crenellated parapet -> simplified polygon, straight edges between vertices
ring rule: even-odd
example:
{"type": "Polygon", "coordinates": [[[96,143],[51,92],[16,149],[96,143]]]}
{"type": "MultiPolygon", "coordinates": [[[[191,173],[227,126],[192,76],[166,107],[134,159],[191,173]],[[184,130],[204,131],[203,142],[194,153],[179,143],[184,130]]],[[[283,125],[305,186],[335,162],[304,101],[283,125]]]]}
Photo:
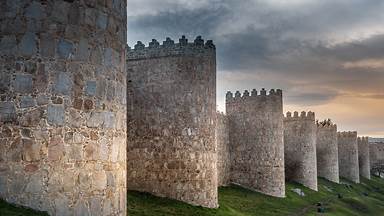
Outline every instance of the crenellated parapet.
{"type": "Polygon", "coordinates": [[[132,50],[129,46],[127,49],[127,60],[133,60],[140,59],[153,58],[173,56],[177,56],[184,55],[182,56],[195,55],[208,56],[215,55],[216,51],[216,48],[212,40],[204,41],[201,36],[196,37],[196,38],[193,42],[189,42],[185,36],[179,39],[179,43],[175,43],[175,41],[168,37],[161,44],[154,38],[147,46],[139,40],[132,50]]]}
{"type": "Polygon", "coordinates": [[[357,131],[345,131],[343,132],[338,132],[338,137],[351,138],[356,138],[357,140],[357,131]]]}
{"type": "Polygon", "coordinates": [[[256,89],[254,89],[250,92],[247,90],[244,91],[242,95],[240,92],[241,91],[236,91],[234,95],[230,90],[226,94],[226,102],[228,103],[240,101],[250,100],[265,99],[278,97],[282,97],[282,90],[280,89],[274,90],[276,89],[271,89],[267,95],[267,91],[263,88],[262,89],[259,93],[256,89]]]}
{"type": "Polygon", "coordinates": [[[284,120],[285,121],[299,121],[308,120],[315,121],[315,113],[310,111],[308,112],[302,111],[299,115],[299,112],[295,111],[292,116],[292,113],[293,112],[287,112],[285,117],[284,120]]]}
{"type": "Polygon", "coordinates": [[[338,131],[337,130],[337,125],[332,122],[331,119],[326,119],[328,120],[324,120],[320,122],[318,119],[316,122],[316,126],[317,124],[318,129],[328,129],[326,128],[334,130],[338,131]]]}
{"type": "Polygon", "coordinates": [[[369,141],[369,137],[363,137],[365,136],[361,137],[358,137],[358,142],[367,143],[369,143],[368,139],[369,141]]]}

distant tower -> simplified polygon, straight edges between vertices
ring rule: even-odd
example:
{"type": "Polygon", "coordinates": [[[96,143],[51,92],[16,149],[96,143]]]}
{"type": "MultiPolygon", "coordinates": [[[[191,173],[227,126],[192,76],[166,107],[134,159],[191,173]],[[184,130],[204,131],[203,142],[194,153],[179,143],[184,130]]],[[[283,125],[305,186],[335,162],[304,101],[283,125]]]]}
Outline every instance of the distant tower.
{"type": "Polygon", "coordinates": [[[263,88],[258,96],[256,89],[251,92],[245,91],[242,97],[240,92],[236,92],[234,97],[230,91],[226,96],[226,110],[229,121],[229,131],[231,160],[231,182],[253,190],[261,192],[272,196],[281,197],[285,196],[284,157],[283,132],[283,115],[282,90],[271,90],[268,96],[266,91],[263,88]]]}
{"type": "Polygon", "coordinates": [[[368,137],[358,137],[358,147],[359,165],[360,175],[364,177],[364,178],[371,179],[370,172],[370,157],[368,137]]]}
{"type": "Polygon", "coordinates": [[[294,116],[289,111],[284,119],[284,147],[285,173],[286,179],[297,182],[313,190],[317,191],[317,171],[316,148],[316,136],[317,128],[315,122],[315,114],[312,112],[302,112],[299,117],[298,112],[294,112],[294,116]]]}
{"type": "Polygon", "coordinates": [[[149,192],[159,196],[167,197],[183,201],[192,204],[212,208],[218,207],[217,181],[217,156],[215,140],[216,114],[216,52],[214,44],[210,41],[205,42],[199,36],[191,43],[183,36],[177,44],[168,37],[161,46],[155,39],[146,47],[139,41],[132,50],[128,51],[127,56],[128,88],[128,184],[129,189],[149,192]]]}
{"type": "Polygon", "coordinates": [[[0,4],[0,99],[0,197],[9,202],[48,212],[53,215],[126,215],[126,101],[125,97],[126,87],[125,54],[126,38],[126,0],[97,1],[51,0],[47,1],[27,0],[20,1],[2,0],[0,4]]]}
{"type": "Polygon", "coordinates": [[[339,166],[339,170],[340,176],[345,178],[356,183],[360,183],[359,171],[358,152],[357,136],[357,132],[339,132],[338,135],[338,144],[339,166]]]}
{"type": "Polygon", "coordinates": [[[323,177],[332,182],[339,183],[339,160],[338,153],[337,130],[337,125],[332,123],[331,120],[326,120],[317,124],[316,148],[317,162],[317,172],[319,177],[323,177]]]}

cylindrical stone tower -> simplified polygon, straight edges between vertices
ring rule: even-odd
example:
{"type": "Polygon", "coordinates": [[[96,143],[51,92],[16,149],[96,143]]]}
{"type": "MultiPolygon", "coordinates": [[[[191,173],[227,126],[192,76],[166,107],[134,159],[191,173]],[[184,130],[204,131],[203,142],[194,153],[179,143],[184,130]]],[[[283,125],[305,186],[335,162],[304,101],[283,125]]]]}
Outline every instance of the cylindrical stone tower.
{"type": "Polygon", "coordinates": [[[357,132],[338,132],[338,146],[339,166],[339,170],[340,176],[345,178],[356,183],[360,183],[359,170],[358,153],[357,136],[357,132]]]}
{"type": "Polygon", "coordinates": [[[316,150],[317,160],[317,173],[319,177],[322,177],[332,182],[339,183],[339,164],[338,153],[337,130],[337,125],[332,123],[330,119],[321,122],[317,122],[316,150]]]}
{"type": "Polygon", "coordinates": [[[289,111],[284,119],[284,145],[285,175],[287,180],[294,181],[316,191],[318,190],[317,183],[317,171],[316,148],[316,132],[317,130],[315,122],[315,114],[312,112],[302,112],[299,117],[298,112],[294,112],[294,116],[289,111]]]}
{"type": "Polygon", "coordinates": [[[370,173],[370,155],[369,146],[368,137],[358,137],[358,149],[359,167],[359,171],[361,176],[365,178],[369,179],[371,178],[370,173]]]}
{"type": "Polygon", "coordinates": [[[266,90],[262,89],[259,96],[256,90],[251,91],[251,95],[247,90],[241,97],[241,93],[237,91],[234,98],[232,93],[228,92],[226,96],[226,110],[229,121],[229,132],[231,160],[231,182],[253,190],[258,191],[271,196],[281,197],[285,196],[284,152],[283,133],[283,115],[282,90],[271,90],[268,96],[266,90]]]}
{"type": "Polygon", "coordinates": [[[0,197],[9,202],[48,212],[53,215],[126,215],[126,82],[125,59],[126,31],[126,0],[102,1],[71,0],[48,0],[44,1],[30,0],[3,0],[0,4],[0,128],[0,197]]]}
{"type": "Polygon", "coordinates": [[[127,58],[128,83],[128,168],[128,189],[149,192],[159,196],[172,198],[196,205],[212,208],[218,207],[217,181],[217,158],[215,138],[216,114],[216,50],[211,40],[205,43],[199,36],[191,43],[183,36],[176,45],[169,37],[161,45],[154,39],[147,48],[139,41],[134,50],[128,51],[127,58]]]}

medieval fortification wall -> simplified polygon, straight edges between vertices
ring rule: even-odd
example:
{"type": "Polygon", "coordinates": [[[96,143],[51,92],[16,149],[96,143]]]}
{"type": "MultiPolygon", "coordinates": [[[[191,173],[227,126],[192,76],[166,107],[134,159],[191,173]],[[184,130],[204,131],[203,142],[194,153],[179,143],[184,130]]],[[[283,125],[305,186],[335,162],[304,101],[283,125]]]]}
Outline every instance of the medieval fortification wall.
{"type": "Polygon", "coordinates": [[[284,155],[283,132],[283,123],[282,90],[271,90],[268,96],[266,91],[262,89],[259,95],[255,89],[250,93],[246,90],[242,96],[237,90],[234,97],[231,92],[228,92],[226,98],[226,110],[229,122],[229,134],[231,159],[231,182],[238,184],[244,187],[270,195],[280,197],[285,197],[284,155]]]}
{"type": "Polygon", "coordinates": [[[370,165],[372,173],[376,172],[379,170],[384,170],[384,143],[369,143],[370,157],[370,165]]]}
{"type": "Polygon", "coordinates": [[[128,185],[129,189],[149,192],[159,196],[172,198],[196,205],[213,208],[218,207],[217,180],[217,154],[215,138],[216,116],[216,51],[212,41],[205,42],[199,36],[191,43],[183,36],[177,43],[168,38],[161,45],[155,39],[146,48],[140,41],[136,44],[134,49],[127,52],[128,94],[128,185]]]}
{"type": "Polygon", "coordinates": [[[299,112],[294,112],[293,117],[291,112],[288,112],[284,120],[284,144],[285,176],[287,180],[297,182],[313,190],[317,191],[317,172],[316,149],[316,137],[317,127],[315,123],[315,114],[312,112],[302,112],[299,117],[299,112]]]}
{"type": "Polygon", "coordinates": [[[345,178],[356,183],[360,183],[359,170],[358,153],[357,136],[357,132],[338,132],[338,146],[339,166],[339,170],[340,176],[345,178]]]}
{"type": "Polygon", "coordinates": [[[126,1],[121,0],[107,1],[65,1],[61,0],[39,1],[28,0],[20,1],[7,0],[0,3],[0,137],[0,197],[9,202],[48,212],[53,215],[126,215],[126,121],[126,75],[125,66],[126,22],[126,1]]]}
{"type": "Polygon", "coordinates": [[[370,156],[368,137],[358,137],[358,153],[359,165],[359,169],[360,175],[364,177],[365,178],[370,179],[370,156]]]}
{"type": "Polygon", "coordinates": [[[337,125],[332,123],[330,119],[321,122],[317,122],[316,148],[317,166],[317,175],[321,177],[325,178],[331,181],[338,183],[340,182],[339,171],[339,157],[337,139],[337,125]]]}
{"type": "Polygon", "coordinates": [[[228,119],[226,115],[222,113],[217,113],[216,139],[217,149],[217,162],[218,186],[226,186],[230,184],[230,168],[231,162],[229,146],[229,136],[228,119]]]}

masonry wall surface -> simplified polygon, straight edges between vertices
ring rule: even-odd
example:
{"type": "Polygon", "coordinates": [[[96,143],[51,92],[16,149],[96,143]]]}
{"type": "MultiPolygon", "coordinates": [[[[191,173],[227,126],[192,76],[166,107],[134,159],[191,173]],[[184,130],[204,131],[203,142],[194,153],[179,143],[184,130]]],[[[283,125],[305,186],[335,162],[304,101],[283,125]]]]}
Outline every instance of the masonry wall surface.
{"type": "Polygon", "coordinates": [[[360,183],[359,170],[358,153],[357,136],[357,132],[338,132],[338,146],[339,166],[339,170],[340,176],[345,178],[356,183],[360,183]]]}
{"type": "Polygon", "coordinates": [[[140,42],[136,45],[134,50],[130,50],[127,55],[128,89],[128,181],[128,189],[149,192],[158,196],[167,197],[183,201],[195,205],[213,208],[218,207],[217,180],[217,157],[215,137],[216,117],[216,54],[215,47],[210,40],[205,43],[200,37],[190,44],[184,36],[177,44],[169,38],[161,45],[154,39],[147,48],[140,42]]]}
{"type": "Polygon", "coordinates": [[[221,113],[217,113],[216,139],[217,147],[217,164],[218,186],[226,186],[230,184],[230,166],[231,162],[229,146],[229,136],[228,119],[226,115],[221,113]]]}
{"type": "Polygon", "coordinates": [[[316,137],[317,127],[315,123],[315,114],[311,112],[302,112],[299,117],[298,112],[294,112],[294,116],[289,111],[284,119],[284,144],[285,176],[287,180],[299,183],[313,190],[317,191],[317,171],[316,148],[316,137]]]}
{"type": "Polygon", "coordinates": [[[41,1],[25,0],[21,1],[3,0],[0,4],[0,181],[0,197],[9,202],[48,212],[52,215],[126,215],[126,107],[125,100],[126,86],[125,55],[126,33],[126,1],[121,0],[109,1],[67,1],[57,0],[41,1]]]}
{"type": "Polygon", "coordinates": [[[279,197],[285,197],[284,155],[283,132],[283,115],[282,94],[282,90],[271,90],[268,96],[263,88],[259,96],[256,90],[252,90],[251,96],[247,90],[242,97],[240,92],[236,92],[234,98],[232,93],[228,92],[226,98],[226,110],[229,121],[229,132],[231,160],[231,182],[256,191],[259,191],[268,195],[279,197]]]}
{"type": "Polygon", "coordinates": [[[378,168],[382,170],[384,166],[384,143],[369,143],[370,155],[370,166],[372,171],[378,168]]]}
{"type": "Polygon", "coordinates": [[[359,171],[361,176],[365,178],[370,179],[370,153],[369,146],[368,137],[358,137],[358,151],[359,167],[359,171]]]}
{"type": "Polygon", "coordinates": [[[339,183],[339,164],[338,153],[337,130],[337,125],[330,122],[324,122],[323,124],[321,123],[317,124],[316,148],[317,162],[317,170],[318,176],[325,178],[336,183],[339,183]]]}

